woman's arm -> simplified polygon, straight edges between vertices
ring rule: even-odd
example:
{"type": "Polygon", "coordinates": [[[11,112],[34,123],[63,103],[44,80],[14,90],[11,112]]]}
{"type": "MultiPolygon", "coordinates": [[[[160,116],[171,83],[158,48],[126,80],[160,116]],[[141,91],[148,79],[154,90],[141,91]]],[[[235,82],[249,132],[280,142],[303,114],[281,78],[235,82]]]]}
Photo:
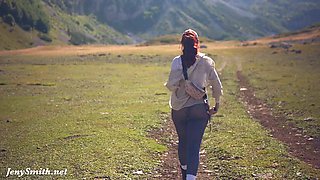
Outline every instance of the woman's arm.
{"type": "Polygon", "coordinates": [[[180,80],[182,79],[183,75],[181,71],[176,70],[172,71],[172,69],[169,75],[168,81],[165,84],[166,87],[171,91],[175,91],[179,86],[180,80]]]}
{"type": "Polygon", "coordinates": [[[176,58],[174,58],[171,65],[171,69],[168,80],[167,81],[164,85],[171,91],[175,91],[179,86],[180,81],[183,79],[183,75],[181,61],[177,56],[176,58]]]}
{"type": "Polygon", "coordinates": [[[210,57],[211,62],[209,61],[210,66],[208,68],[208,82],[211,87],[212,92],[212,96],[215,100],[215,105],[214,107],[210,109],[208,113],[211,115],[217,113],[218,109],[219,111],[220,101],[220,96],[223,95],[223,89],[222,84],[220,80],[219,76],[215,68],[215,64],[213,60],[210,57]]]}
{"type": "Polygon", "coordinates": [[[211,86],[212,92],[212,97],[216,98],[215,99],[215,102],[218,103],[220,102],[220,97],[223,93],[223,89],[222,84],[218,75],[218,73],[217,73],[215,68],[212,68],[212,69],[209,74],[209,85],[211,86]]]}

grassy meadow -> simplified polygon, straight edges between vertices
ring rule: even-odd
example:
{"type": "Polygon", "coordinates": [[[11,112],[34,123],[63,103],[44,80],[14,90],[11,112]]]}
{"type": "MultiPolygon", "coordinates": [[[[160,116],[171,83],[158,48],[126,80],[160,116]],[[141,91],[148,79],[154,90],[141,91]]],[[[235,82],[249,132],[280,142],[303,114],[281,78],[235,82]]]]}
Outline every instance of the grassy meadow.
{"type": "Polygon", "coordinates": [[[259,51],[248,53],[241,53],[244,54],[250,54],[250,55],[241,59],[241,63],[243,66],[243,71],[256,91],[256,95],[260,98],[266,100],[278,113],[286,115],[288,122],[303,130],[307,134],[312,137],[320,137],[320,65],[319,57],[320,57],[319,45],[312,45],[308,46],[302,45],[296,45],[291,49],[301,50],[302,54],[297,54],[293,52],[287,52],[284,50],[265,49],[261,48],[259,51]],[[265,54],[261,59],[261,53],[265,54]]]}
{"type": "MultiPolygon", "coordinates": [[[[157,169],[161,168],[160,155],[166,152],[167,147],[151,138],[148,132],[162,126],[165,119],[169,117],[170,110],[168,104],[170,92],[162,85],[167,79],[172,58],[180,53],[178,45],[165,45],[161,46],[123,46],[45,47],[9,52],[0,53],[0,166],[1,178],[5,177],[8,167],[17,170],[29,168],[33,169],[46,168],[53,170],[67,169],[67,176],[52,176],[52,178],[79,179],[105,178],[110,179],[153,179],[157,169]]],[[[315,179],[320,177],[320,171],[290,155],[285,145],[271,137],[266,129],[248,115],[244,106],[239,99],[239,87],[235,72],[241,68],[256,91],[258,96],[274,106],[276,111],[287,112],[291,122],[302,128],[312,136],[319,137],[319,96],[319,88],[320,67],[318,45],[309,45],[301,46],[302,54],[287,54],[283,52],[272,54],[273,50],[263,46],[251,47],[236,47],[231,44],[209,43],[202,51],[215,58],[217,69],[221,70],[221,79],[224,86],[224,94],[219,114],[213,118],[212,131],[207,130],[202,146],[207,156],[206,164],[212,172],[212,179],[315,179]],[[312,116],[312,120],[303,120],[312,116]]],[[[43,176],[23,176],[27,179],[41,178],[43,176]]],[[[10,176],[13,180],[17,176],[10,176]]]]}

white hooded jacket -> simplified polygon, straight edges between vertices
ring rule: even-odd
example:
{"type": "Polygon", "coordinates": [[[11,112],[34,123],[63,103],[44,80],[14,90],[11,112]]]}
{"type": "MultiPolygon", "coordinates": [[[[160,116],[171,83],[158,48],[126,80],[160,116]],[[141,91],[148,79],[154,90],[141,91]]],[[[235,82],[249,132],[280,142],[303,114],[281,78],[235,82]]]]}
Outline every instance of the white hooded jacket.
{"type": "MultiPolygon", "coordinates": [[[[220,100],[220,97],[223,93],[222,89],[222,85],[218,75],[215,69],[215,64],[213,60],[209,57],[201,53],[196,56],[196,61],[192,66],[187,69],[188,79],[195,85],[200,88],[206,87],[210,86],[212,91],[212,97],[214,97],[217,104],[220,100]]],[[[164,85],[172,92],[169,104],[171,108],[175,110],[179,110],[185,107],[189,107],[196,104],[204,103],[203,100],[197,100],[193,98],[185,92],[185,80],[183,75],[182,60],[180,56],[178,56],[173,59],[171,66],[171,69],[168,80],[164,85]]]]}

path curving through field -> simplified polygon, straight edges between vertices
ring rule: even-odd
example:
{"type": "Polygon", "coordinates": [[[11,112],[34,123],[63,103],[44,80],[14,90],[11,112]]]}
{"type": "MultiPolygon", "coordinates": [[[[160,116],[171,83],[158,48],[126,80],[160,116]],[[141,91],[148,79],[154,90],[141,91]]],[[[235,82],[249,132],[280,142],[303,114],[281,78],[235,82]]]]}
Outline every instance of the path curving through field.
{"type": "Polygon", "coordinates": [[[275,138],[286,144],[288,148],[290,154],[307,163],[318,169],[320,168],[320,138],[311,137],[305,134],[302,129],[300,129],[291,124],[286,123],[286,116],[273,112],[271,107],[267,105],[264,101],[256,97],[254,92],[254,88],[250,86],[248,79],[243,75],[241,70],[238,69],[237,76],[240,88],[240,100],[244,103],[247,110],[251,117],[257,120],[263,126],[270,131],[271,135],[275,138]]]}
{"type": "MultiPolygon", "coordinates": [[[[177,179],[182,179],[180,174],[180,170],[178,156],[178,138],[175,129],[174,125],[170,117],[166,116],[168,117],[162,120],[164,120],[164,124],[162,128],[158,129],[156,129],[150,132],[150,136],[160,142],[164,144],[168,147],[168,151],[161,155],[161,160],[162,164],[153,176],[154,179],[172,180],[174,179],[179,180],[177,179]]],[[[206,156],[205,154],[205,150],[200,151],[200,163],[198,172],[197,179],[202,180],[212,179],[212,176],[210,179],[210,175],[211,171],[205,169],[208,167],[204,164],[206,156]]]]}

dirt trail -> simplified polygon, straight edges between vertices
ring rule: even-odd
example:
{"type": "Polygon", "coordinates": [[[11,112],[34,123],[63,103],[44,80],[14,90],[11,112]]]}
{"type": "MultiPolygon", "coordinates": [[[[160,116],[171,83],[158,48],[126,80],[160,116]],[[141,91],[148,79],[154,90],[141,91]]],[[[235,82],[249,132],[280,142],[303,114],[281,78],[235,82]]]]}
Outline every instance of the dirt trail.
{"type": "MultiPolygon", "coordinates": [[[[163,127],[159,129],[156,129],[150,132],[151,137],[162,143],[166,145],[169,149],[167,152],[162,155],[161,160],[162,164],[161,168],[157,169],[156,173],[153,177],[154,179],[169,180],[177,180],[182,179],[180,174],[180,170],[178,156],[178,139],[173,122],[172,121],[168,116],[166,119],[164,119],[165,122],[163,127]]],[[[205,160],[205,151],[201,151],[200,156],[200,163],[198,172],[197,179],[202,180],[213,179],[210,176],[211,171],[205,169],[208,167],[204,164],[205,160]]]]}
{"type": "Polygon", "coordinates": [[[248,81],[244,75],[238,69],[237,76],[240,86],[240,92],[241,100],[245,103],[248,112],[253,118],[258,120],[265,128],[270,130],[273,137],[283,142],[288,145],[290,154],[307,163],[315,167],[316,168],[320,168],[320,138],[311,137],[303,133],[302,129],[295,127],[291,124],[287,124],[285,116],[280,114],[276,114],[272,112],[272,108],[267,105],[261,100],[256,97],[254,93],[254,89],[250,86],[248,81]]]}
{"type": "Polygon", "coordinates": [[[217,69],[218,72],[222,72],[222,71],[227,65],[228,64],[227,61],[223,61],[221,67],[217,69]]]}

